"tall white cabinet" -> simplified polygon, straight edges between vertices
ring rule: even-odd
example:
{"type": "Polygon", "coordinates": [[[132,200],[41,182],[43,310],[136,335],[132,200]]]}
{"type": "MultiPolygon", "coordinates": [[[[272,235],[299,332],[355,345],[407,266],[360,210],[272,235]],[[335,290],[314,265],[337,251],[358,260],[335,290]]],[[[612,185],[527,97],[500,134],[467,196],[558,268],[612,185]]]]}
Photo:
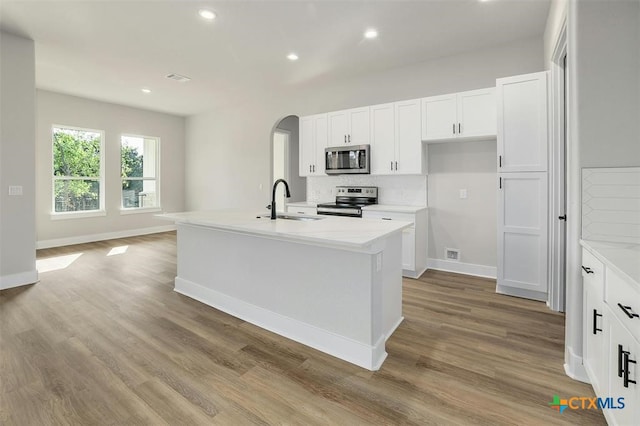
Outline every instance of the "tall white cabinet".
{"type": "Polygon", "coordinates": [[[548,292],[547,274],[548,264],[548,214],[547,149],[548,141],[547,118],[547,72],[503,78],[496,81],[497,105],[497,138],[498,204],[497,209],[498,225],[497,292],[514,296],[546,301],[548,292]]]}
{"type": "Polygon", "coordinates": [[[299,137],[300,141],[299,146],[299,176],[314,176],[325,175],[325,153],[324,151],[327,146],[328,139],[327,114],[318,114],[316,115],[301,117],[299,121],[299,137]]]}

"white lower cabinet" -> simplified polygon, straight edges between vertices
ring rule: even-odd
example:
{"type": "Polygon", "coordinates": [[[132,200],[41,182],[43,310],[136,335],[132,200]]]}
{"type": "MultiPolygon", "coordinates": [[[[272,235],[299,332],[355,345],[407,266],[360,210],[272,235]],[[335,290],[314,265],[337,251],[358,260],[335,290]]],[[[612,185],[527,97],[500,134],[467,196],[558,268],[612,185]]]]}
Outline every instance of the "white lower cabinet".
{"type": "Polygon", "coordinates": [[[402,237],[402,258],[403,276],[413,278],[417,278],[426,271],[427,259],[427,208],[421,209],[414,213],[409,213],[378,210],[372,211],[364,209],[363,214],[363,219],[395,220],[409,222],[414,225],[403,230],[402,237]]]}
{"type": "Polygon", "coordinates": [[[582,258],[582,271],[584,291],[583,358],[585,369],[597,396],[608,405],[602,409],[608,424],[622,426],[637,425],[640,412],[640,317],[640,288],[629,282],[602,262],[587,249],[583,249],[582,258]]]}

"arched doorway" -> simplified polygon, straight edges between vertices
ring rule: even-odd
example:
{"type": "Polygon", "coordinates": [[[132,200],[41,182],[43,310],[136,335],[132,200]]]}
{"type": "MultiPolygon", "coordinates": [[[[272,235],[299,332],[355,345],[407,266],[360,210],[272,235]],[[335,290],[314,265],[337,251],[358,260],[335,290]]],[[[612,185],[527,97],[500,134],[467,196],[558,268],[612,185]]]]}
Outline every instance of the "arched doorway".
{"type": "Polygon", "coordinates": [[[281,184],[276,191],[276,205],[278,211],[284,211],[286,207],[286,202],[301,201],[306,201],[306,178],[299,176],[299,120],[298,116],[290,115],[278,121],[274,127],[271,139],[271,182],[281,178],[286,180],[290,187],[291,198],[285,200],[284,195],[284,188],[281,184]]]}

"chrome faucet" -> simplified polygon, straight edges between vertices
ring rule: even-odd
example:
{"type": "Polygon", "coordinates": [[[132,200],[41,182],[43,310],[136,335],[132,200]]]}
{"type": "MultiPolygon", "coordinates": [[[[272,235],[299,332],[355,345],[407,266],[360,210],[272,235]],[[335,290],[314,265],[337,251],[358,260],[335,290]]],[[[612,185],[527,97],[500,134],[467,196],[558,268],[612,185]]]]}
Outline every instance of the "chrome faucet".
{"type": "Polygon", "coordinates": [[[276,218],[276,189],[278,184],[282,182],[285,186],[285,194],[287,198],[291,197],[289,189],[288,184],[284,179],[280,179],[276,180],[273,186],[272,194],[271,209],[271,220],[275,220],[276,218]]]}

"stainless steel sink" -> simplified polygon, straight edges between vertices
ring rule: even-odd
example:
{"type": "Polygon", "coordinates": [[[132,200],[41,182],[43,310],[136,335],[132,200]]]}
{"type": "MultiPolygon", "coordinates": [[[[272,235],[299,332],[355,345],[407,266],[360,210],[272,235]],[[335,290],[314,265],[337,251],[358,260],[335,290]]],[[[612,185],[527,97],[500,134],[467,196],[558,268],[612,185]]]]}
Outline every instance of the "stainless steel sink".
{"type": "MultiPolygon", "coordinates": [[[[299,215],[277,214],[276,219],[294,220],[299,221],[315,221],[325,219],[324,217],[310,216],[299,215]]],[[[270,214],[263,214],[265,215],[260,215],[256,217],[258,218],[265,218],[270,219],[270,214]]]]}

